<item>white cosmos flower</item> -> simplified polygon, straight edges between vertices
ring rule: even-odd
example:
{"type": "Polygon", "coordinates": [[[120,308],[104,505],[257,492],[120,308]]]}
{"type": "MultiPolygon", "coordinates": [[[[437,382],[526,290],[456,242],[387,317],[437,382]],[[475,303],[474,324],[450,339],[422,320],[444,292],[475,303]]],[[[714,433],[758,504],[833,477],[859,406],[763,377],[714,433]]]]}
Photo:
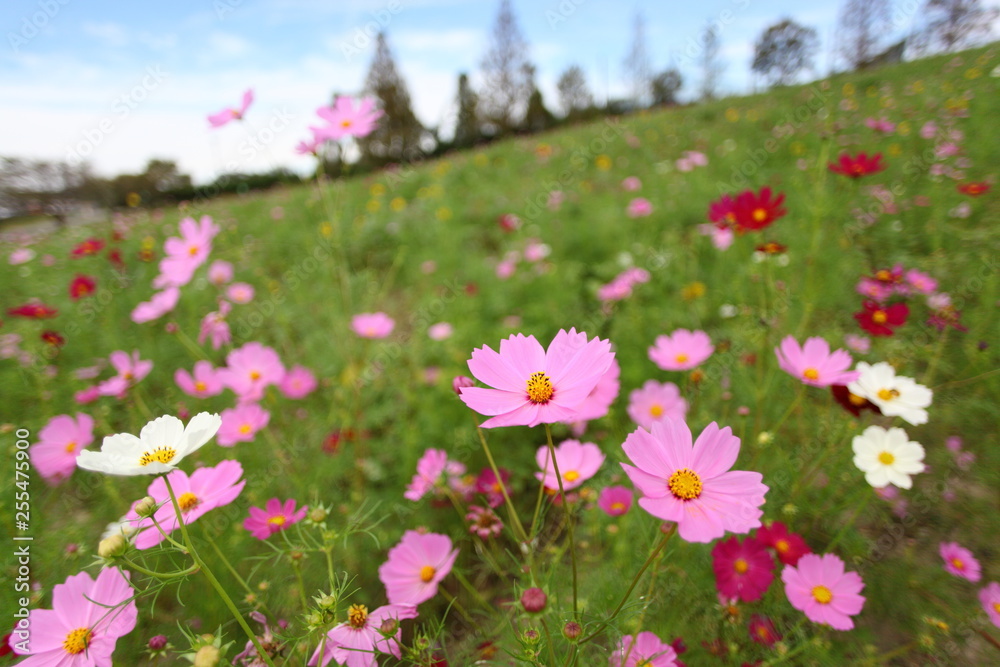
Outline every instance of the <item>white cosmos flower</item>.
{"type": "Polygon", "coordinates": [[[875,488],[883,488],[890,484],[903,489],[910,489],[912,485],[911,475],[923,472],[925,468],[922,462],[925,454],[924,448],[918,443],[910,441],[905,431],[899,428],[886,429],[874,425],[869,427],[861,434],[853,438],[854,464],[865,473],[866,481],[875,488]]]}
{"type": "Polygon", "coordinates": [[[197,450],[215,435],[222,423],[219,415],[204,412],[193,417],[185,428],[180,419],[172,416],[161,416],[142,427],[139,437],[125,433],[104,437],[100,452],[83,450],[77,458],[77,467],[115,475],[124,475],[128,476],[166,473],[172,471],[183,458],[197,450]]]}
{"type": "Polygon", "coordinates": [[[926,409],[932,402],[933,392],[926,387],[917,383],[911,378],[896,375],[893,367],[884,361],[871,365],[865,362],[859,362],[855,368],[862,373],[857,380],[848,384],[848,389],[852,394],[866,398],[878,407],[884,416],[898,416],[913,425],[920,425],[929,421],[926,409]]]}

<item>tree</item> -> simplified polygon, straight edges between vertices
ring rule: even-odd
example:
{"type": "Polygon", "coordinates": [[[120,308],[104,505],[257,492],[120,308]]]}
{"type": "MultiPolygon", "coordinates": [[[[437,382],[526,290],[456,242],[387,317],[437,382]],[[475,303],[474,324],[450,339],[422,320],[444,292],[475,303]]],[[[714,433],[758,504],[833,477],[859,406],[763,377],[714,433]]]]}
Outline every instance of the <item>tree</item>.
{"type": "Polygon", "coordinates": [[[574,119],[584,114],[593,107],[593,98],[587,87],[584,72],[579,66],[572,65],[559,78],[557,84],[561,106],[567,118],[574,119]]]}
{"type": "Polygon", "coordinates": [[[644,106],[650,97],[651,71],[650,58],[646,47],[644,18],[641,13],[637,12],[634,18],[633,31],[633,42],[629,54],[624,62],[624,66],[627,80],[631,89],[632,102],[637,106],[644,106]]]}
{"type": "Polygon", "coordinates": [[[471,88],[467,75],[463,73],[458,76],[458,113],[453,145],[457,148],[465,148],[476,144],[480,138],[478,111],[478,96],[471,88]]]}
{"type": "Polygon", "coordinates": [[[420,143],[425,131],[413,112],[407,87],[395,64],[384,33],[380,32],[377,37],[375,54],[366,79],[365,92],[378,98],[384,114],[370,134],[358,141],[364,156],[376,163],[406,161],[421,155],[420,143]]]}
{"type": "Polygon", "coordinates": [[[845,0],[838,22],[839,48],[840,54],[853,70],[866,67],[878,53],[882,35],[887,33],[890,21],[890,11],[889,0],[845,0]]]}
{"type": "Polygon", "coordinates": [[[984,8],[979,0],[927,0],[924,11],[928,19],[926,30],[926,36],[929,43],[938,45],[943,51],[951,51],[968,46],[990,35],[992,22],[998,17],[997,8],[984,8]]]}
{"type": "Polygon", "coordinates": [[[718,61],[719,43],[718,34],[715,26],[710,24],[706,27],[702,37],[702,48],[700,61],[702,72],[702,80],[700,90],[700,96],[702,100],[709,100],[715,97],[718,81],[722,68],[718,61]]]}
{"type": "Polygon", "coordinates": [[[551,128],[555,123],[555,119],[552,113],[545,107],[542,95],[535,84],[534,80],[535,68],[529,65],[529,69],[527,73],[531,88],[531,92],[529,96],[523,127],[527,132],[539,132],[551,128]]]}
{"type": "Polygon", "coordinates": [[[493,28],[490,48],[481,64],[484,84],[480,100],[480,109],[483,119],[493,126],[493,130],[499,134],[510,132],[519,125],[517,120],[525,106],[532,89],[528,77],[527,44],[520,31],[509,0],[501,0],[500,10],[493,28]]]}
{"type": "Polygon", "coordinates": [[[805,68],[813,69],[813,60],[818,47],[818,35],[814,29],[801,26],[788,17],[767,28],[756,43],[752,70],[768,78],[771,84],[787,85],[791,83],[799,72],[805,68]]]}
{"type": "Polygon", "coordinates": [[[671,68],[660,73],[653,78],[651,86],[653,106],[670,106],[678,103],[676,97],[683,84],[683,79],[681,74],[676,68],[671,68]]]}

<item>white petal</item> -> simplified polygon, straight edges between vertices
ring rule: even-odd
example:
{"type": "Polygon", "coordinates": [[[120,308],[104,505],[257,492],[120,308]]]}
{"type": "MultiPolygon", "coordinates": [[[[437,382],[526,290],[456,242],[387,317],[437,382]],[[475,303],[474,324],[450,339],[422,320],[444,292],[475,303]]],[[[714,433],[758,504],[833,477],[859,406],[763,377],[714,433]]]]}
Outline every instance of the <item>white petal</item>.
{"type": "Polygon", "coordinates": [[[166,414],[146,424],[142,429],[139,436],[145,446],[153,448],[166,447],[176,448],[181,445],[181,440],[184,433],[184,426],[180,419],[166,414]]]}
{"type": "Polygon", "coordinates": [[[176,461],[197,450],[214,437],[221,426],[222,421],[220,415],[204,412],[192,417],[184,431],[184,442],[178,453],[176,461]]]}

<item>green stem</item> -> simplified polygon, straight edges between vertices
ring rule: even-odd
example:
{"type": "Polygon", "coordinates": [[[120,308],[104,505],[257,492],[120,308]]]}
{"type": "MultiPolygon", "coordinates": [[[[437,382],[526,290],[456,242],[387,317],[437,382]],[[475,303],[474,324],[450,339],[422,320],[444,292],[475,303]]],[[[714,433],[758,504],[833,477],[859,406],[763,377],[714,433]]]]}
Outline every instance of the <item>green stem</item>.
{"type": "Polygon", "coordinates": [[[544,618],[541,622],[543,629],[550,658],[550,663],[553,667],[557,664],[552,640],[548,625],[544,618]]]}
{"type": "Polygon", "coordinates": [[[856,500],[856,506],[854,511],[825,549],[823,553],[830,553],[834,548],[846,534],[848,530],[852,527],[863,509],[867,506],[870,499],[873,494],[870,488],[865,487],[862,491],[862,497],[856,500]]]}
{"type": "Polygon", "coordinates": [[[208,356],[200,346],[188,336],[183,331],[179,326],[174,334],[178,340],[191,354],[196,360],[208,360],[208,356]]]}
{"type": "Polygon", "coordinates": [[[128,565],[129,569],[154,578],[163,580],[177,578],[193,574],[198,571],[198,565],[193,565],[185,570],[169,573],[161,573],[149,570],[129,559],[123,557],[121,561],[128,565]]]}
{"type": "Polygon", "coordinates": [[[518,538],[522,541],[526,548],[530,548],[530,541],[519,518],[512,502],[508,494],[504,483],[486,440],[481,427],[477,425],[477,432],[492,471],[499,486],[507,507],[511,520],[518,533],[518,538]]]}
{"type": "Polygon", "coordinates": [[[567,525],[572,572],[573,610],[574,620],[578,620],[578,571],[576,558],[574,532],[574,511],[565,493],[562,477],[558,467],[550,426],[547,422],[545,428],[548,451],[556,478],[563,507],[567,514],[567,525]]]}

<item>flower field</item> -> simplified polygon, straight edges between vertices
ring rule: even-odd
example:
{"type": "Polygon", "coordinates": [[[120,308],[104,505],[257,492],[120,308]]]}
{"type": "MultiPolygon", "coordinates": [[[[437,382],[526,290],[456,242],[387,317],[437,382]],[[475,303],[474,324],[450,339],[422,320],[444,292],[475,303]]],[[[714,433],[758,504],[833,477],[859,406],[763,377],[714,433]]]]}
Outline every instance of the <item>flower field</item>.
{"type": "MultiPolygon", "coordinates": [[[[359,176],[224,198],[200,197],[170,209],[119,211],[110,223],[49,231],[0,228],[2,447],[10,464],[0,498],[8,549],[0,599],[12,649],[0,661],[36,666],[219,664],[276,665],[977,665],[1000,665],[1000,337],[1000,234],[996,233],[1000,49],[995,46],[694,106],[615,117],[359,176]],[[30,544],[27,567],[14,551],[30,544]]],[[[302,150],[349,138],[379,122],[366,100],[356,110],[343,98],[316,119],[328,123],[302,150]]],[[[211,114],[216,131],[241,132],[254,113],[252,94],[236,109],[211,114]]]]}

